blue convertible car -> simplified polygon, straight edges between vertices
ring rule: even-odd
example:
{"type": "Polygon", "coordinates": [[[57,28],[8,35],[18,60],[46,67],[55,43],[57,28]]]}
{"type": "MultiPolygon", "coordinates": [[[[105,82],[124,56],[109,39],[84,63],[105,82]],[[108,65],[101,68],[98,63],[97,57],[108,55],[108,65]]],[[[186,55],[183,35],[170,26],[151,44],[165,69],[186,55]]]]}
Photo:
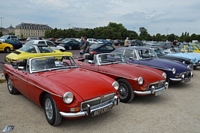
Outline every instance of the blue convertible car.
{"type": "Polygon", "coordinates": [[[180,52],[179,49],[175,48],[171,48],[164,51],[166,52],[166,53],[171,56],[182,57],[189,58],[193,63],[193,67],[196,68],[198,66],[200,66],[200,54],[199,53],[189,52],[184,51],[186,52],[180,52]]]}
{"type": "Polygon", "coordinates": [[[132,46],[134,47],[123,47],[119,48],[112,52],[112,53],[123,54],[128,62],[130,63],[143,65],[148,66],[164,71],[167,75],[167,79],[168,83],[171,81],[180,81],[184,82],[191,81],[189,80],[193,77],[193,73],[191,71],[190,65],[187,65],[181,62],[177,62],[165,59],[161,59],[157,58],[155,54],[151,48],[147,47],[136,47],[132,46]]]}

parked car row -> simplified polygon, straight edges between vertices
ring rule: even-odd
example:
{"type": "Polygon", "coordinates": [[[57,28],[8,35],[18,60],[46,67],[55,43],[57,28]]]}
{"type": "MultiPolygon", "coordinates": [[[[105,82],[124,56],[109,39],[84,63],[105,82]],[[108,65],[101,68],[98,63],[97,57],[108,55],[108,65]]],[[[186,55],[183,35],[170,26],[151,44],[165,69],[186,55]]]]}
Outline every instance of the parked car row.
{"type": "Polygon", "coordinates": [[[22,47],[23,44],[19,41],[17,36],[13,35],[5,35],[1,37],[0,38],[1,46],[0,47],[1,47],[0,51],[9,52],[12,50],[17,49],[21,47],[22,47]],[[11,45],[13,46],[10,46],[11,45]]]}
{"type": "MultiPolygon", "coordinates": [[[[43,107],[46,118],[49,124],[54,125],[61,124],[62,118],[73,119],[88,116],[96,116],[111,110],[115,106],[119,105],[119,101],[124,103],[131,102],[135,96],[144,96],[148,95],[157,96],[162,94],[169,86],[173,82],[180,82],[184,83],[188,82],[194,77],[192,72],[194,63],[189,59],[185,57],[183,58],[176,57],[168,59],[168,55],[165,59],[158,58],[161,52],[157,47],[147,46],[138,46],[114,48],[112,45],[103,44],[92,44],[90,47],[89,53],[83,57],[74,59],[71,52],[62,52],[58,49],[56,50],[51,48],[46,41],[40,40],[29,41],[29,43],[7,55],[5,59],[6,62],[3,67],[3,72],[7,81],[8,91],[12,94],[16,94],[21,93],[40,106],[43,107]]],[[[70,50],[77,48],[72,44],[75,40],[69,39],[58,45],[70,50]]]]}

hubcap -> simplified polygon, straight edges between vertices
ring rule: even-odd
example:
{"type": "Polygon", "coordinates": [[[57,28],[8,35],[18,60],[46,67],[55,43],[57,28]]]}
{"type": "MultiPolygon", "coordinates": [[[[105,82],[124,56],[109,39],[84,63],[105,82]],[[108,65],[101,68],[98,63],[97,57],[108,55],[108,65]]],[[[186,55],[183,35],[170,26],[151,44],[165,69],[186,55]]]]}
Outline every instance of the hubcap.
{"type": "Polygon", "coordinates": [[[120,84],[119,89],[120,98],[123,99],[125,99],[128,95],[128,89],[126,85],[124,84],[120,84]]]}
{"type": "Polygon", "coordinates": [[[13,90],[12,86],[13,88],[12,83],[12,82],[10,78],[8,78],[8,82],[7,83],[9,91],[12,92],[12,88],[13,90]]]}
{"type": "Polygon", "coordinates": [[[45,100],[45,109],[46,115],[48,119],[52,119],[53,117],[53,109],[51,100],[48,98],[45,100]]]}
{"type": "Polygon", "coordinates": [[[73,47],[69,46],[69,50],[72,50],[72,48],[73,47]]]}

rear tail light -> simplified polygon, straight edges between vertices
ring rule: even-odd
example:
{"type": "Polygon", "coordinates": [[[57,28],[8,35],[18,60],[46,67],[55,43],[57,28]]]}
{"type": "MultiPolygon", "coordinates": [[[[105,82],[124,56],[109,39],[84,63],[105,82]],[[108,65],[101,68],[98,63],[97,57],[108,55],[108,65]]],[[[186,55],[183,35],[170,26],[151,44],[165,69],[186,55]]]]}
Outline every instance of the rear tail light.
{"type": "Polygon", "coordinates": [[[97,52],[95,51],[91,51],[90,54],[97,54],[97,52]]]}

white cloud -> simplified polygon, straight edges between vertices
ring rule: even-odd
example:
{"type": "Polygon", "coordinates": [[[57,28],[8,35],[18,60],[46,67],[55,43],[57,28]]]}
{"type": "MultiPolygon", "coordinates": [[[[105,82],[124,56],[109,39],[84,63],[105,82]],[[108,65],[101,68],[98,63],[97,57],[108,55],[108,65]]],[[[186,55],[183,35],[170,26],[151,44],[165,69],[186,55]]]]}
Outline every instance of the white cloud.
{"type": "Polygon", "coordinates": [[[149,0],[151,1],[143,0],[100,0],[96,1],[92,0],[40,0],[21,0],[19,1],[7,0],[5,1],[1,1],[0,9],[1,15],[0,17],[3,17],[2,22],[3,27],[8,27],[11,23],[14,27],[22,22],[47,24],[53,28],[59,28],[64,29],[71,27],[84,27],[93,28],[101,26],[106,26],[110,22],[122,23],[127,29],[132,30],[138,31],[139,27],[145,27],[151,35],[158,33],[164,34],[169,33],[174,33],[180,36],[182,32],[187,32],[199,34],[200,28],[199,24],[200,18],[198,14],[200,10],[200,1],[196,0],[185,1],[181,0],[149,0]]]}

